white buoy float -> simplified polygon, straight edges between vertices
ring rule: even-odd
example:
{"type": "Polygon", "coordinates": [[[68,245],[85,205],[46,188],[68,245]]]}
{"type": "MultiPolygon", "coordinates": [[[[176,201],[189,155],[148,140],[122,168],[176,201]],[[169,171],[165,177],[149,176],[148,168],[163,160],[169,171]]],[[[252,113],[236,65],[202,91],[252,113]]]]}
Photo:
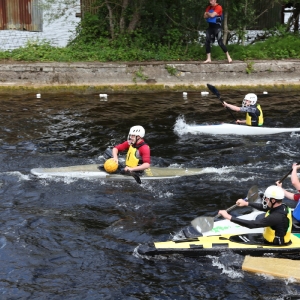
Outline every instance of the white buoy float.
{"type": "Polygon", "coordinates": [[[107,101],[107,96],[109,95],[105,94],[99,94],[100,100],[101,101],[107,101]]]}

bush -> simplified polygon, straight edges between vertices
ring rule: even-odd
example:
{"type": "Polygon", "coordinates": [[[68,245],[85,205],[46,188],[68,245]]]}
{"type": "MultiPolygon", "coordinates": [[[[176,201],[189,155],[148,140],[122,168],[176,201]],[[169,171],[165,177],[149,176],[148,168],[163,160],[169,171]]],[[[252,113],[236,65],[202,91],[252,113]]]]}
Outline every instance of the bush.
{"type": "MultiPolygon", "coordinates": [[[[147,43],[146,39],[138,33],[131,35],[122,35],[113,41],[103,38],[88,43],[78,40],[63,48],[51,46],[50,43],[44,40],[40,41],[37,40],[28,42],[25,46],[11,51],[0,51],[0,60],[30,61],[49,61],[63,62],[96,61],[104,62],[113,61],[149,61],[153,60],[158,61],[186,61],[193,60],[197,61],[206,59],[205,48],[203,44],[196,42],[184,44],[180,43],[161,44],[147,43]]],[[[282,36],[272,36],[265,41],[246,46],[238,45],[228,45],[228,50],[231,56],[235,60],[268,59],[277,59],[300,58],[300,39],[299,35],[289,34],[282,36]]],[[[226,59],[225,55],[219,46],[216,44],[212,46],[212,56],[213,60],[222,60],[226,59]]]]}

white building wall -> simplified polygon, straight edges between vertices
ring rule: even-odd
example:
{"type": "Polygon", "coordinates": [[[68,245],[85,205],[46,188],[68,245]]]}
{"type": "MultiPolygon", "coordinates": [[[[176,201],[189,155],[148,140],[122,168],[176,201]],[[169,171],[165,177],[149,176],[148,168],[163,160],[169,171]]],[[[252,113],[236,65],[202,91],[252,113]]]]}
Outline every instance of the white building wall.
{"type": "Polygon", "coordinates": [[[43,27],[43,32],[35,32],[12,30],[0,30],[0,50],[12,50],[21,47],[25,45],[27,41],[36,40],[46,40],[50,42],[52,46],[65,47],[69,40],[74,34],[75,29],[80,19],[75,17],[75,14],[80,12],[80,9],[78,5],[78,9],[73,9],[68,11],[65,15],[68,15],[67,19],[64,17],[57,20],[49,24],[48,25],[45,21],[43,27]]]}

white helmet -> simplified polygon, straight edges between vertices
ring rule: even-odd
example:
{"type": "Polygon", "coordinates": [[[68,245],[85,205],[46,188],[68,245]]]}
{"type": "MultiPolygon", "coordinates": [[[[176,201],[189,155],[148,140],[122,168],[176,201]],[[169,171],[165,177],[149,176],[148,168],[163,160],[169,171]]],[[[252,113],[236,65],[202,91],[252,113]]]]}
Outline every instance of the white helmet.
{"type": "Polygon", "coordinates": [[[128,135],[128,140],[129,138],[130,135],[140,136],[142,139],[145,135],[145,130],[142,126],[139,125],[131,127],[128,135]]]}
{"type": "Polygon", "coordinates": [[[243,103],[242,101],[242,106],[245,107],[246,105],[246,100],[250,101],[250,105],[255,105],[257,101],[257,95],[253,93],[251,93],[247,94],[244,98],[243,103]]]}
{"type": "Polygon", "coordinates": [[[266,208],[267,208],[267,203],[265,199],[267,198],[271,199],[275,199],[277,201],[282,201],[284,198],[284,192],[282,188],[274,185],[270,186],[265,190],[265,192],[263,198],[263,207],[266,208]]]}

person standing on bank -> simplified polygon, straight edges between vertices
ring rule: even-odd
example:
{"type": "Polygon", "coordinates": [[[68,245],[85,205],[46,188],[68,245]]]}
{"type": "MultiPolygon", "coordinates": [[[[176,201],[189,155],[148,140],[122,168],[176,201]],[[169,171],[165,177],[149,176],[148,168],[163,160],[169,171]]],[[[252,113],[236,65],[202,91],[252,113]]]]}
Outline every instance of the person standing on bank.
{"type": "Polygon", "coordinates": [[[227,57],[228,62],[231,63],[232,61],[227,49],[222,40],[222,34],[221,29],[222,17],[223,13],[222,6],[218,4],[216,0],[209,0],[210,4],[206,9],[205,14],[204,12],[204,17],[208,23],[208,27],[206,31],[206,40],[205,44],[207,57],[206,61],[203,62],[206,63],[210,63],[211,61],[211,43],[214,43],[216,37],[217,39],[218,44],[226,55],[227,57]]]}
{"type": "Polygon", "coordinates": [[[223,106],[228,108],[234,111],[241,112],[245,112],[246,114],[246,119],[244,120],[236,120],[237,125],[238,124],[245,124],[249,126],[262,126],[264,121],[263,117],[263,113],[261,107],[257,102],[257,97],[254,93],[250,93],[245,96],[245,97],[242,103],[242,107],[240,107],[233,105],[229,104],[225,101],[223,102],[223,106]]]}
{"type": "Polygon", "coordinates": [[[250,203],[242,199],[238,199],[236,202],[237,206],[241,207],[244,206],[250,206],[259,210],[267,211],[263,218],[259,218],[255,220],[246,220],[234,217],[228,214],[226,210],[220,210],[219,213],[221,215],[232,222],[244,227],[251,228],[259,228],[264,227],[263,238],[265,243],[276,245],[284,245],[290,243],[290,238],[292,226],[292,220],[291,209],[281,202],[284,198],[284,193],[283,189],[277,186],[273,185],[268,187],[265,191],[262,203],[250,203]]]}
{"type": "MultiPolygon", "coordinates": [[[[298,201],[297,205],[294,210],[292,214],[293,220],[293,224],[297,226],[298,228],[300,225],[300,182],[298,178],[297,171],[300,167],[297,163],[292,164],[291,182],[294,187],[294,188],[299,192],[295,194],[287,191],[284,189],[283,189],[285,197],[291,200],[298,201]]],[[[277,185],[278,186],[282,188],[282,182],[281,184],[278,180],[276,183],[277,185]]]]}
{"type": "Polygon", "coordinates": [[[112,150],[113,159],[118,164],[118,153],[121,151],[127,151],[125,166],[124,171],[130,171],[128,172],[139,171],[143,171],[150,167],[150,149],[143,139],[145,135],[145,130],[142,126],[138,125],[130,128],[127,141],[115,146],[112,150]]]}

